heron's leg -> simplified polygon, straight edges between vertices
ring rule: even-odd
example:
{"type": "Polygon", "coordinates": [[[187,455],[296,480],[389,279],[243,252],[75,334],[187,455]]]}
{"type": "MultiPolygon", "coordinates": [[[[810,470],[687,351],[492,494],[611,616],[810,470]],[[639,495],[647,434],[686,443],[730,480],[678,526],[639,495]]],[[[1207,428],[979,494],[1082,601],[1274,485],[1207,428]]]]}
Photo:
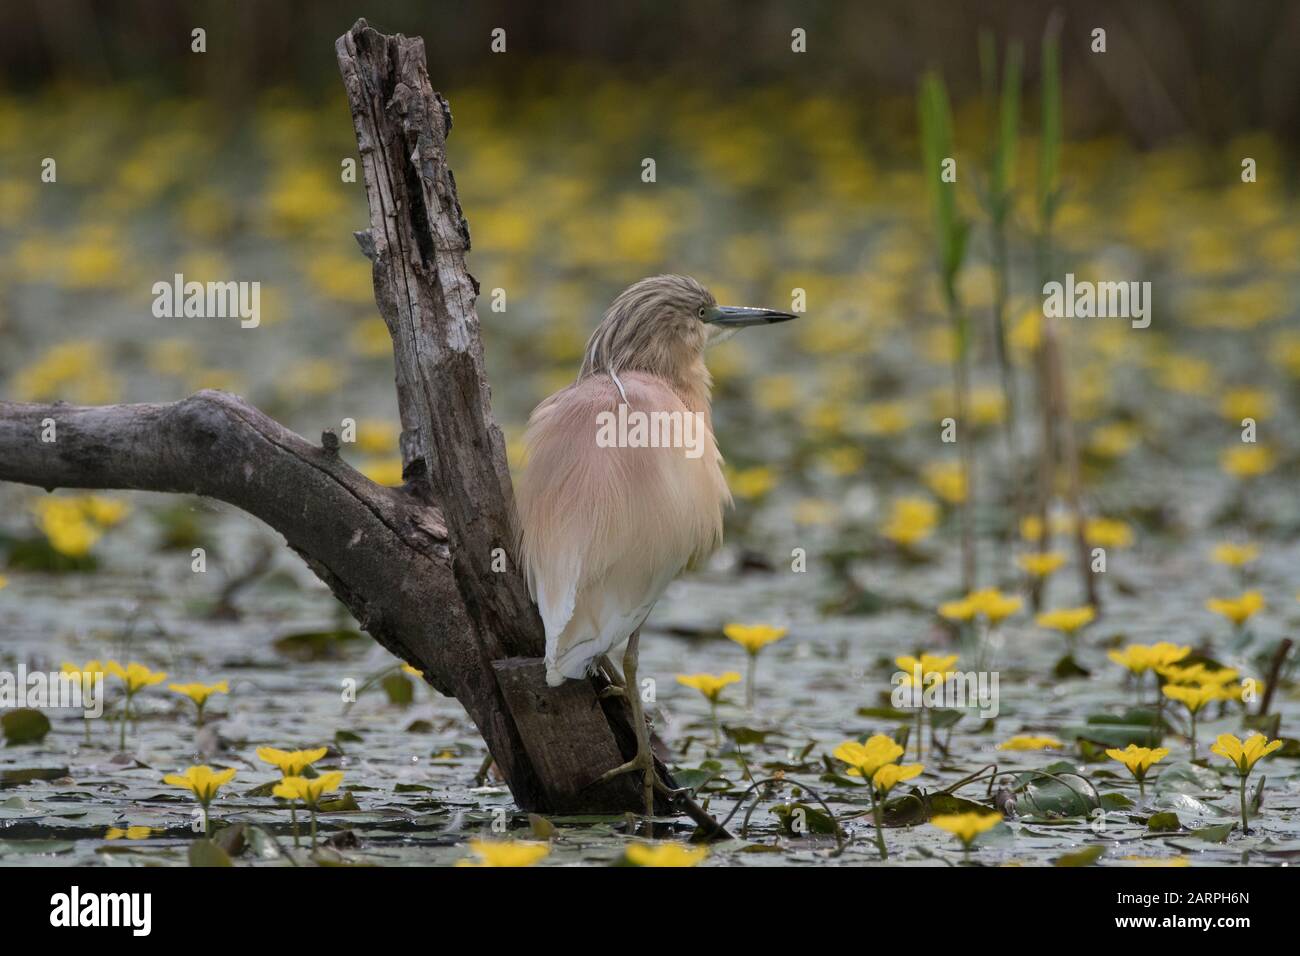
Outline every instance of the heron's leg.
{"type": "Polygon", "coordinates": [[[609,681],[609,685],[600,691],[599,696],[603,698],[626,696],[622,677],[613,663],[607,655],[601,655],[599,659],[597,669],[609,681]]]}
{"type": "Polygon", "coordinates": [[[633,759],[603,774],[595,783],[602,783],[628,772],[641,771],[647,823],[653,816],[653,803],[656,778],[653,754],[641,699],[637,677],[639,629],[629,638],[623,661],[625,696],[631,708],[637,743],[637,753],[633,759]]]}
{"type": "Polygon", "coordinates": [[[643,708],[637,674],[639,658],[639,641],[640,627],[629,638],[623,662],[626,695],[632,710],[637,742],[637,759],[642,768],[644,801],[647,831],[652,837],[653,829],[655,768],[653,751],[643,708]]]}

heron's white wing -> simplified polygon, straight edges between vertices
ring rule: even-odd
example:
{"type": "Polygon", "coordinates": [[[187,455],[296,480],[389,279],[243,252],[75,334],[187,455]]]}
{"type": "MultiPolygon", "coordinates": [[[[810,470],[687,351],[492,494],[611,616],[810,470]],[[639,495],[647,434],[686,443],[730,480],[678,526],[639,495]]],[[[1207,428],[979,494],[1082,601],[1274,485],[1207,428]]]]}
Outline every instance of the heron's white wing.
{"type": "Polygon", "coordinates": [[[643,621],[667,585],[692,559],[715,550],[722,537],[722,506],[728,497],[712,432],[703,417],[702,454],[691,458],[682,447],[601,447],[597,442],[601,412],[615,413],[625,394],[629,411],[690,413],[668,384],[640,372],[621,375],[622,391],[606,376],[591,376],[545,400],[533,413],[527,434],[528,462],[518,486],[521,562],[546,627],[548,680],[554,683],[586,673],[596,658],[624,641],[643,621]]]}

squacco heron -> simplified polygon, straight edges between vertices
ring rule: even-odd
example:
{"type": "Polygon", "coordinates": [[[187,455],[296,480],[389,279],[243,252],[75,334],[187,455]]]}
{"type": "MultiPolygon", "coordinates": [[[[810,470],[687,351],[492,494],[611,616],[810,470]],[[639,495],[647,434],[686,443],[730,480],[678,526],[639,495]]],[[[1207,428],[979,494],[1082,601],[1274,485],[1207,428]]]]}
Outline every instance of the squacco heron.
{"type": "Polygon", "coordinates": [[[617,295],[589,340],[576,383],[546,398],[532,413],[526,435],[527,462],[517,489],[520,561],[545,626],[547,681],[553,686],[585,676],[608,662],[606,656],[624,644],[622,690],[632,710],[637,739],[637,756],[599,778],[604,781],[626,772],[641,771],[647,821],[653,814],[653,793],[658,782],[637,676],[639,635],[642,625],[669,583],[686,568],[713,553],[722,543],[724,508],[731,503],[711,422],[711,378],[704,360],[705,349],[745,327],[794,319],[791,313],[759,308],[720,306],[702,284],[686,276],[662,275],[641,280],[617,295]]]}

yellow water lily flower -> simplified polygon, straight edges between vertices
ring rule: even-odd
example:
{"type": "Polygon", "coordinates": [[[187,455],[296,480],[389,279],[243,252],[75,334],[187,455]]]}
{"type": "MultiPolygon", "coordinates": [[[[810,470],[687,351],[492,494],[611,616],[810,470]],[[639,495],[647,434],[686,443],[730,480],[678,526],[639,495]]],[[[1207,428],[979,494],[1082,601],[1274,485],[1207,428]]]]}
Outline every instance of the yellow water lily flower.
{"type": "Polygon", "coordinates": [[[127,726],[131,716],[131,706],[134,695],[139,691],[162,682],[167,676],[165,672],[154,672],[141,663],[130,663],[125,669],[115,661],[108,661],[104,666],[106,672],[120,679],[125,684],[125,695],[120,722],[119,747],[124,750],[127,726]]]}
{"type": "Polygon", "coordinates": [[[230,768],[217,771],[206,765],[190,766],[183,774],[168,774],[163,777],[164,783],[189,790],[200,804],[206,808],[221,787],[236,776],[236,769],[230,768]]]}
{"type": "Polygon", "coordinates": [[[910,687],[918,684],[918,673],[920,686],[925,687],[937,682],[941,683],[945,681],[954,673],[953,667],[959,659],[959,655],[936,655],[928,653],[922,653],[919,658],[911,655],[902,655],[896,658],[895,662],[903,675],[901,686],[910,687]]]}
{"type": "Polygon", "coordinates": [[[1241,567],[1258,559],[1259,555],[1259,546],[1251,544],[1220,543],[1213,548],[1212,559],[1216,563],[1231,567],[1241,567]]]}
{"type": "Polygon", "coordinates": [[[138,663],[129,663],[124,669],[118,662],[110,661],[105,664],[105,671],[123,681],[128,694],[133,694],[143,688],[156,685],[165,680],[168,675],[164,672],[153,672],[145,665],[138,663]]]}
{"type": "Polygon", "coordinates": [[[965,471],[961,464],[956,462],[937,462],[925,467],[923,476],[926,483],[937,497],[952,505],[960,504],[965,501],[968,493],[965,471]]]}
{"type": "Polygon", "coordinates": [[[1062,608],[1040,613],[1035,620],[1039,626],[1051,630],[1055,630],[1067,635],[1073,635],[1081,628],[1095,619],[1096,615],[1095,609],[1091,606],[1083,606],[1074,608],[1062,608]]]}
{"type": "Polygon", "coordinates": [[[1236,766],[1240,775],[1248,775],[1259,760],[1281,748],[1283,744],[1282,740],[1269,740],[1265,735],[1257,733],[1248,738],[1244,743],[1234,735],[1225,733],[1218,736],[1215,743],[1210,748],[1212,752],[1227,759],[1236,766]]]}
{"type": "Polygon", "coordinates": [[[1148,748],[1130,744],[1123,750],[1112,748],[1105,751],[1108,756],[1127,767],[1139,786],[1140,797],[1144,797],[1144,786],[1147,775],[1152,765],[1164,759],[1171,752],[1166,748],[1148,748]]]}
{"type": "Polygon", "coordinates": [[[284,751],[269,747],[259,747],[256,751],[257,758],[278,768],[284,777],[299,777],[306,768],[325,756],[328,748],[322,747],[308,750],[284,751]]]}
{"type": "Polygon", "coordinates": [[[130,826],[124,829],[115,827],[108,828],[103,839],[110,840],[126,839],[131,840],[141,840],[149,838],[154,831],[154,828],[143,826],[130,826]]]}
{"type": "Polygon", "coordinates": [[[1065,745],[1054,737],[1046,736],[1016,735],[1001,744],[996,749],[1010,751],[1032,751],[1054,749],[1062,749],[1065,745]]]}
{"type": "Polygon", "coordinates": [[[1256,733],[1243,743],[1239,738],[1231,734],[1221,734],[1211,748],[1212,752],[1225,758],[1235,765],[1239,776],[1239,795],[1243,832],[1248,832],[1248,804],[1246,792],[1247,780],[1254,765],[1262,758],[1281,748],[1283,742],[1279,740],[1270,741],[1262,734],[1256,733]]]}
{"type": "Polygon", "coordinates": [[[1234,477],[1243,478],[1257,477],[1266,474],[1275,467],[1276,457],[1270,448],[1254,444],[1242,444],[1228,448],[1220,457],[1220,467],[1226,473],[1234,477]]]}
{"type": "Polygon", "coordinates": [[[504,867],[525,867],[534,865],[550,853],[549,844],[527,841],[492,841],[475,839],[468,842],[470,851],[479,859],[476,861],[465,859],[458,861],[457,866],[504,867]]]}
{"type": "Polygon", "coordinates": [[[921,764],[902,765],[891,763],[878,768],[871,778],[873,786],[881,800],[900,782],[911,779],[921,774],[925,767],[921,764]]]}
{"type": "Polygon", "coordinates": [[[1168,755],[1170,751],[1166,748],[1148,748],[1130,744],[1123,750],[1112,748],[1106,750],[1107,756],[1124,764],[1137,779],[1142,779],[1154,763],[1158,762],[1168,755]]]}
{"type": "Polygon", "coordinates": [[[1108,652],[1108,658],[1135,673],[1140,675],[1151,669],[1167,668],[1191,653],[1191,648],[1187,646],[1178,646],[1168,642],[1159,642],[1153,645],[1130,644],[1122,650],[1112,650],[1108,652]]]}
{"type": "Polygon", "coordinates": [[[402,672],[417,679],[423,679],[424,675],[422,671],[407,663],[402,663],[401,668],[402,672]]]}
{"type": "Polygon", "coordinates": [[[895,761],[904,754],[904,748],[888,736],[878,734],[872,736],[864,744],[854,740],[842,742],[832,753],[832,757],[849,765],[847,772],[850,776],[859,776],[870,780],[880,768],[895,761]]]}
{"type": "Polygon", "coordinates": [[[1107,548],[1124,549],[1132,546],[1134,534],[1130,526],[1121,520],[1096,517],[1087,520],[1084,525],[1085,539],[1090,546],[1107,548]]]}
{"type": "Polygon", "coordinates": [[[781,639],[787,634],[789,628],[782,626],[776,626],[760,624],[749,625],[734,623],[727,623],[723,629],[724,635],[745,649],[751,655],[756,654],[764,647],[781,639]]]}
{"type": "Polygon", "coordinates": [[[188,698],[201,708],[212,695],[217,693],[228,694],[230,690],[226,679],[212,684],[204,684],[196,682],[185,684],[169,684],[168,689],[188,698]]]}
{"type": "Polygon", "coordinates": [[[83,696],[92,693],[97,681],[102,681],[105,673],[104,665],[98,660],[90,660],[83,667],[79,667],[69,662],[63,662],[60,673],[79,677],[81,681],[83,696]]]}
{"type": "Polygon", "coordinates": [[[676,676],[677,683],[695,689],[705,696],[712,703],[716,703],[722,690],[726,687],[741,680],[741,674],[734,672],[726,672],[721,675],[715,675],[704,673],[676,676]]]}
{"type": "Polygon", "coordinates": [[[1042,578],[1047,577],[1065,564],[1067,559],[1065,553],[1053,551],[1054,552],[1028,553],[1018,556],[1017,563],[1021,568],[1033,577],[1042,578]]]}
{"type": "Polygon", "coordinates": [[[1252,590],[1244,593],[1239,597],[1234,599],[1212,598],[1208,599],[1205,605],[1207,609],[1226,618],[1236,626],[1240,626],[1265,606],[1264,598],[1260,592],[1252,590]]]}
{"type": "Polygon", "coordinates": [[[200,683],[176,684],[168,684],[168,689],[189,698],[196,705],[197,715],[197,726],[203,726],[205,704],[214,693],[229,693],[228,681],[223,680],[210,685],[200,683]]]}
{"type": "Polygon", "coordinates": [[[992,626],[1021,609],[1023,602],[1021,598],[1003,594],[998,588],[986,588],[971,592],[963,598],[956,601],[948,602],[940,606],[939,614],[947,619],[966,621],[982,614],[992,626]]]}
{"type": "Polygon", "coordinates": [[[977,613],[984,615],[991,625],[995,625],[1020,610],[1023,605],[1023,600],[1019,597],[1006,595],[996,588],[984,588],[971,593],[967,598],[974,603],[977,613]]]}
{"type": "Polygon", "coordinates": [[[1213,701],[1222,699],[1222,690],[1217,684],[1209,683],[1192,685],[1176,684],[1171,683],[1164,686],[1162,690],[1166,697],[1184,704],[1191,713],[1196,714],[1207,704],[1213,701]]]}
{"type": "Polygon", "coordinates": [[[273,796],[281,799],[302,801],[309,808],[315,808],[324,794],[337,790],[344,777],[343,771],[331,771],[312,778],[297,776],[285,776],[275,786],[272,791],[273,796]]]}
{"type": "Polygon", "coordinates": [[[974,618],[978,610],[977,605],[968,597],[941,604],[938,610],[939,614],[946,619],[958,621],[968,621],[974,618]]]}
{"type": "Polygon", "coordinates": [[[692,867],[703,861],[708,855],[707,846],[689,847],[674,843],[647,844],[643,843],[634,843],[626,848],[625,855],[626,861],[636,866],[649,867],[692,867]]]}
{"type": "Polygon", "coordinates": [[[905,547],[914,546],[931,535],[939,521],[938,507],[929,499],[917,497],[904,497],[896,500],[892,503],[889,517],[881,529],[881,533],[885,538],[905,547]]]}
{"type": "Polygon", "coordinates": [[[928,823],[957,837],[966,849],[981,834],[995,827],[1003,818],[999,813],[971,811],[957,814],[942,814],[931,817],[928,823]]]}

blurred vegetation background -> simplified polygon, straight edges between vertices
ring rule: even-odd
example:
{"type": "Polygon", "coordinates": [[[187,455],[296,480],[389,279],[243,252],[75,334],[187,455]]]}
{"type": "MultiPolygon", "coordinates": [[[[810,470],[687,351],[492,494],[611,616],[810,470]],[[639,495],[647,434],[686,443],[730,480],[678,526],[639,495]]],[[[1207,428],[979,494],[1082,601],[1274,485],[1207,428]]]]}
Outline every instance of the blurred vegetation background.
{"type": "MultiPolygon", "coordinates": [[[[916,88],[925,69],[940,71],[952,102],[958,212],[974,226],[956,287],[973,329],[970,419],[982,443],[977,467],[1003,476],[996,435],[1006,415],[989,329],[997,279],[981,195],[995,127],[982,97],[978,33],[1025,49],[1020,134],[1008,166],[1008,334],[1012,360],[1027,398],[1042,309],[1034,252],[1041,39],[1049,16],[1059,11],[1065,136],[1055,228],[1056,275],[1154,282],[1155,326],[1135,332],[1123,321],[1073,321],[1063,330],[1072,414],[1084,452],[1090,509],[1164,528],[1242,513],[1236,481],[1294,465],[1297,436],[1270,432],[1268,454],[1219,468],[1244,409],[1265,418],[1296,397],[1300,344],[1294,321],[1300,241],[1296,175],[1300,3],[1076,3],[551,3],[186,3],[50,0],[5,4],[0,39],[0,396],[26,400],[173,400],[203,386],[232,389],[309,436],[350,416],[363,424],[350,456],[376,480],[399,481],[390,342],[373,302],[368,265],[350,235],[368,221],[363,188],[339,175],[356,146],[335,63],[333,40],[363,14],[378,28],[425,37],[433,86],[449,96],[456,123],[448,145],[470,228],[495,404],[518,464],[521,427],[534,403],[574,378],[586,337],[614,293],[644,275],[674,270],[698,276],[724,301],[789,307],[793,289],[806,291],[808,315],[784,329],[739,337],[709,357],[718,387],[718,426],[741,509],[734,526],[746,542],[801,526],[855,543],[869,527],[910,548],[934,531],[914,493],[946,509],[965,496],[960,472],[936,450],[931,424],[952,410],[953,335],[939,280],[917,132],[916,88]],[[235,321],[154,318],[150,287],[180,271],[189,280],[261,281],[262,328],[244,331],[235,321]],[[1202,464],[1224,492],[1174,504],[1155,480],[1202,464]],[[507,30],[507,53],[490,53],[492,28],[507,30]],[[807,29],[808,53],[790,52],[793,28],[807,29]],[[58,183],[40,182],[43,158],[57,159],[58,183]],[[1259,182],[1241,182],[1243,156],[1257,160],[1259,182]],[[1107,53],[1090,52],[1095,26],[1107,29],[1107,53]],[[205,54],[190,52],[193,27],[207,30],[205,54]],[[505,290],[507,313],[491,313],[491,290],[505,290]],[[657,182],[641,181],[643,158],[656,158],[657,182]]],[[[996,477],[988,490],[981,527],[1007,527],[1008,482],[996,477]]],[[[1300,527],[1296,504],[1280,483],[1270,522],[1300,527]]]]}

